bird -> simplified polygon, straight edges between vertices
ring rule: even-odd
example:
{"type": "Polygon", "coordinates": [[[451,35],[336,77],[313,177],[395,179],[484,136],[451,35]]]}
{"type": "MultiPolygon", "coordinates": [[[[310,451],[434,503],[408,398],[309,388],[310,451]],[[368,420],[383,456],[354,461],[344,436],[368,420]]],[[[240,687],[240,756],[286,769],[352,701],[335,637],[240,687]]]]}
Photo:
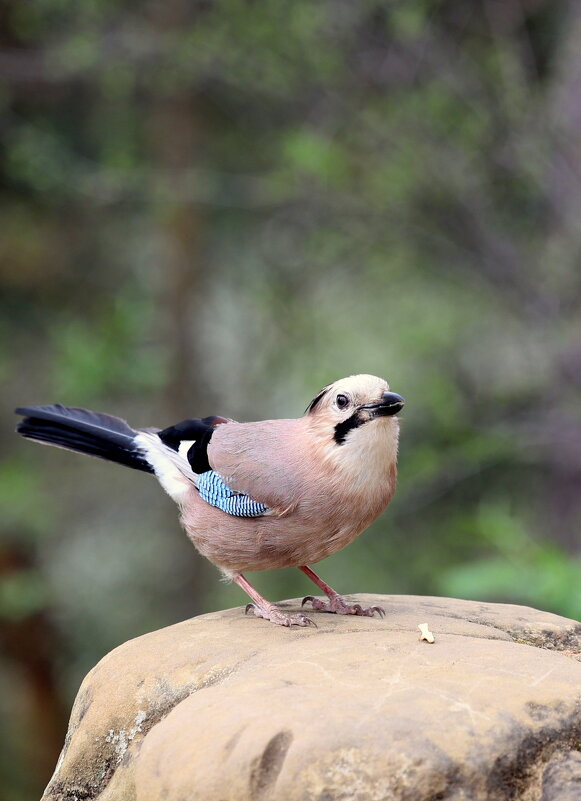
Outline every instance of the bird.
{"type": "Polygon", "coordinates": [[[27,439],[86,454],[153,474],[179,508],[182,526],[197,550],[250,597],[245,612],[285,627],[317,625],[302,612],[289,614],[260,594],[243,574],[252,571],[297,567],[324,592],[326,600],[310,595],[303,599],[301,611],[307,602],[317,611],[348,615],[383,616],[383,608],[348,602],[309,567],[350,544],[388,506],[396,487],[399,428],[398,414],[404,406],[404,397],[391,391],[387,382],[375,375],[359,374],[336,380],[317,393],[300,418],[241,422],[220,416],[188,419],[166,428],[133,429],[123,418],[59,404],[16,408],[15,412],[23,417],[15,430],[27,439]]]}

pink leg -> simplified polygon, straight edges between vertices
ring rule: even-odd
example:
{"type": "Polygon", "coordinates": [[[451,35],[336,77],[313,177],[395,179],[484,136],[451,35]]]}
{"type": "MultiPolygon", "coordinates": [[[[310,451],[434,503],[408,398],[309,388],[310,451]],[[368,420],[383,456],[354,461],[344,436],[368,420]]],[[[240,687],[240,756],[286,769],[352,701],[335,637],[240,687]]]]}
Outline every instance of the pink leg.
{"type": "Polygon", "coordinates": [[[277,624],[289,627],[294,625],[299,626],[317,626],[312,620],[301,613],[292,615],[284,613],[276,607],[276,605],[263,598],[241,573],[233,574],[233,579],[238,585],[243,590],[252,598],[253,603],[246,604],[246,614],[251,608],[255,615],[277,624]]]}
{"type": "Polygon", "coordinates": [[[376,612],[383,617],[385,613],[384,609],[378,606],[373,606],[368,608],[364,608],[359,604],[353,604],[349,603],[333,589],[311,569],[306,565],[300,567],[300,570],[320,588],[329,598],[328,602],[322,601],[312,596],[307,596],[303,599],[302,605],[310,601],[315,610],[343,614],[371,616],[376,612]]]}

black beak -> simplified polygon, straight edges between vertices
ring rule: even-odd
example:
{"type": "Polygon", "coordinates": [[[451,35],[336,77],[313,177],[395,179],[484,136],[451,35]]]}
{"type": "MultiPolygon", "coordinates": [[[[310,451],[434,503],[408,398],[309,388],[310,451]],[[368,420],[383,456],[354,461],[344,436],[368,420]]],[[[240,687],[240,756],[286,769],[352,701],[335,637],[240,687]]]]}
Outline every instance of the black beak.
{"type": "Polygon", "coordinates": [[[403,397],[395,393],[389,392],[385,392],[379,402],[374,404],[367,404],[361,407],[362,408],[372,411],[375,417],[386,416],[392,416],[398,413],[403,407],[405,402],[403,397]]]}

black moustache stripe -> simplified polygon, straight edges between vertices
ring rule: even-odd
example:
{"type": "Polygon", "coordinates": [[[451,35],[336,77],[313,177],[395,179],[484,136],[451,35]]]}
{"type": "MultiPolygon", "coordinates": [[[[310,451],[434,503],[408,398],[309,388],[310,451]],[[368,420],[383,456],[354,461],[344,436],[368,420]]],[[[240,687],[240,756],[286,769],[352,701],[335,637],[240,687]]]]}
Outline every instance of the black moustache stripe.
{"type": "Polygon", "coordinates": [[[361,417],[357,411],[352,416],[334,426],[334,440],[337,445],[343,444],[348,433],[361,425],[367,421],[361,417]]]}

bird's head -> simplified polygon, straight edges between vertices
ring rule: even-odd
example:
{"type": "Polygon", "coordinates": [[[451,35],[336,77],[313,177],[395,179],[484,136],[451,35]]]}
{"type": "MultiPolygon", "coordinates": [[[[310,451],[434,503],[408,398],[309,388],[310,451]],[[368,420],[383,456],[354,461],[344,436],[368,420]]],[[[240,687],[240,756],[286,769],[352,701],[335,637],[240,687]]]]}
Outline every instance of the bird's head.
{"type": "Polygon", "coordinates": [[[311,429],[325,449],[326,455],[339,462],[356,464],[359,460],[371,457],[373,453],[395,460],[397,454],[398,424],[396,414],[403,408],[404,398],[390,391],[387,382],[379,377],[363,374],[340,379],[321,390],[309,405],[305,413],[311,429]]]}
{"type": "Polygon", "coordinates": [[[373,375],[353,375],[334,382],[320,391],[307,407],[304,418],[312,445],[312,452],[315,459],[330,467],[333,480],[337,482],[343,497],[357,496],[370,504],[375,516],[389,501],[395,488],[399,425],[396,415],[403,408],[404,402],[402,396],[390,391],[388,381],[373,375]]]}
{"type": "Polygon", "coordinates": [[[340,379],[321,390],[307,407],[306,414],[318,430],[325,429],[337,446],[347,444],[360,428],[365,427],[374,428],[373,423],[386,418],[392,418],[403,408],[404,400],[400,395],[389,391],[389,386],[385,380],[375,376],[362,374],[340,379]]]}
{"type": "Polygon", "coordinates": [[[326,387],[315,397],[306,410],[305,417],[316,450],[325,463],[329,463],[341,478],[348,481],[350,487],[371,497],[380,496],[388,487],[390,495],[395,485],[395,470],[398,449],[399,425],[396,415],[403,408],[404,398],[390,391],[388,383],[379,377],[362,374],[341,379],[326,387]]]}

